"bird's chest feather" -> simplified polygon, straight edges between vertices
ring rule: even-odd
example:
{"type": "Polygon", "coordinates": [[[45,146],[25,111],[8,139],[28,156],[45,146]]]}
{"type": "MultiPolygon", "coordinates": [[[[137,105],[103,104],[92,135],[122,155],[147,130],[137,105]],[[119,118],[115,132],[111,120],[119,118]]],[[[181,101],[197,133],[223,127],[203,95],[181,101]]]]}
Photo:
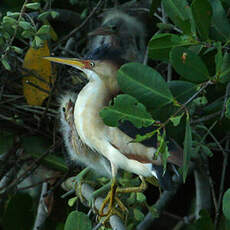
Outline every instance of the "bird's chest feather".
{"type": "Polygon", "coordinates": [[[83,142],[87,144],[90,148],[95,149],[95,147],[99,142],[98,140],[103,137],[105,125],[100,117],[99,113],[102,108],[108,103],[108,94],[104,86],[104,85],[94,82],[87,84],[82,90],[78,96],[75,106],[74,114],[75,120],[75,125],[79,135],[83,142]]]}

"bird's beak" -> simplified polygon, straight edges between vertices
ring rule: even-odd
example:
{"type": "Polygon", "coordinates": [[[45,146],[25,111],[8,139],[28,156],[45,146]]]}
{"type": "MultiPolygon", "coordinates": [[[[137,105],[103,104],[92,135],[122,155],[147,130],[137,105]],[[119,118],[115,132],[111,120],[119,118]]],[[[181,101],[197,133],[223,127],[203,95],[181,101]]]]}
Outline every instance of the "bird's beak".
{"type": "Polygon", "coordinates": [[[49,61],[58,63],[63,64],[69,65],[74,67],[80,70],[82,70],[90,68],[90,61],[88,60],[82,60],[74,58],[69,58],[53,57],[43,57],[47,60],[49,60],[49,61]]]}

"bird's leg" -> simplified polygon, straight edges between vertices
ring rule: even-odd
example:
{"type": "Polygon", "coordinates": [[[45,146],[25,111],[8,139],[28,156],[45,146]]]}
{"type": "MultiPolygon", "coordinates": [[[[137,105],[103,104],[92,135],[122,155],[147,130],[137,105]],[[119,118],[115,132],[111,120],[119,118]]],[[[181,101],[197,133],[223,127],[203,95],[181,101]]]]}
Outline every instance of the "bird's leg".
{"type": "Polygon", "coordinates": [[[99,211],[99,215],[101,216],[105,216],[109,215],[110,211],[111,212],[114,200],[114,199],[116,192],[117,187],[116,182],[116,170],[115,166],[111,163],[112,178],[112,182],[111,185],[110,190],[103,202],[99,211]],[[108,210],[105,214],[104,211],[104,210],[107,204],[108,204],[108,210]]]}

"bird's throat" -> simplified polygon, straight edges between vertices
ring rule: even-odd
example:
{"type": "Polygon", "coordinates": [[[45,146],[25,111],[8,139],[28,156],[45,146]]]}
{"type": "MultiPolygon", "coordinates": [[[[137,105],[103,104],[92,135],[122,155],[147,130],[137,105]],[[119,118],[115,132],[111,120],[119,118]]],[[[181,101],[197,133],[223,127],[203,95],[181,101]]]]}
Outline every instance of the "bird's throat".
{"type": "Polygon", "coordinates": [[[103,135],[103,131],[105,126],[99,114],[102,108],[107,105],[110,99],[110,94],[108,90],[102,81],[94,81],[88,83],[81,91],[78,96],[75,106],[74,116],[75,118],[75,125],[78,133],[83,142],[93,149],[97,146],[96,142],[98,138],[103,135]]]}

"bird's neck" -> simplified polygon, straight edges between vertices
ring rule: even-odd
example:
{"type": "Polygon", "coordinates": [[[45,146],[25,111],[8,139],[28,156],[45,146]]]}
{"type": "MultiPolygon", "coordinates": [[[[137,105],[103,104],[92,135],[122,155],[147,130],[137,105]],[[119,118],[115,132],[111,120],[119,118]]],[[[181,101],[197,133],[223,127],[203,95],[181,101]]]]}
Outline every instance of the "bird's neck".
{"type": "Polygon", "coordinates": [[[94,138],[99,137],[103,130],[105,126],[101,118],[100,117],[99,113],[103,107],[107,105],[111,97],[111,94],[102,81],[94,81],[88,83],[81,91],[78,96],[75,106],[74,117],[75,115],[75,123],[78,133],[84,143],[85,142],[89,147],[93,148],[91,139],[94,138]]]}

